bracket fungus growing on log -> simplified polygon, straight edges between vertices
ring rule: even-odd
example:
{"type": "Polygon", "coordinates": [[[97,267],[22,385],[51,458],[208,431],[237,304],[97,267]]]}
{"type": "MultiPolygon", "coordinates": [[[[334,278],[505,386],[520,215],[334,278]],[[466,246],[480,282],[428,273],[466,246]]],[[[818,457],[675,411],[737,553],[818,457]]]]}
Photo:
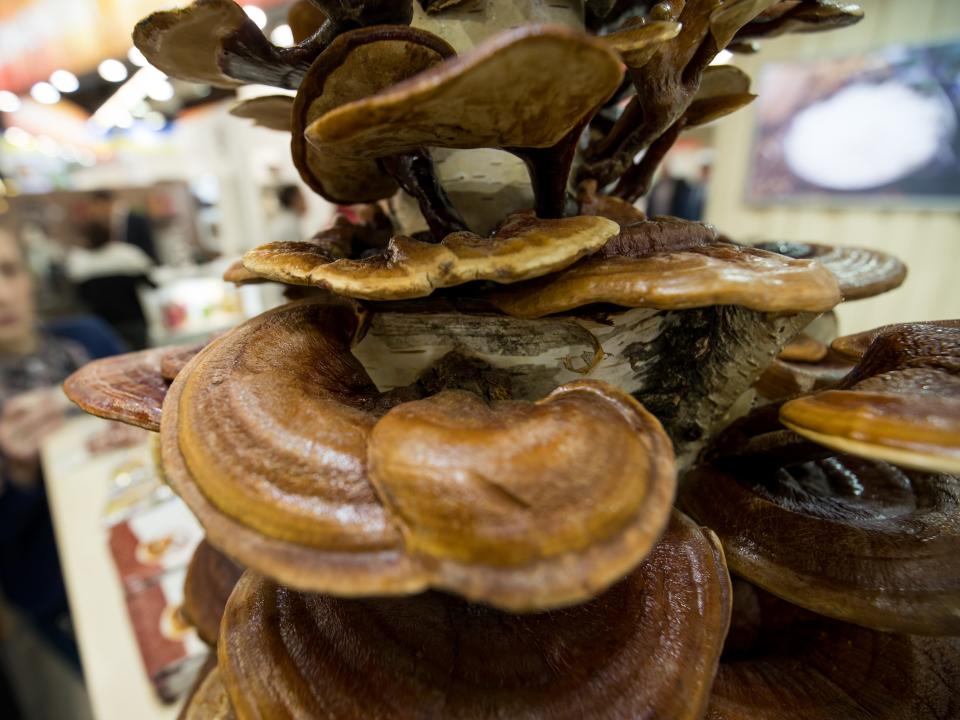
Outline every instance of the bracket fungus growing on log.
{"type": "Polygon", "coordinates": [[[549,608],[586,599],[621,576],[646,555],[662,531],[672,500],[675,476],[672,448],[659,423],[628,395],[602,383],[584,382],[564,385],[539,402],[508,401],[486,405],[480,398],[448,391],[411,402],[411,393],[380,394],[349,351],[347,309],[303,302],[263,314],[209,345],[179,374],[166,400],[161,431],[165,476],[204,524],[211,541],[246,565],[294,587],[343,595],[404,594],[435,586],[515,611],[549,608]],[[472,532],[456,532],[458,515],[472,532]],[[274,381],[264,388],[259,380],[266,372],[274,381]],[[411,462],[420,472],[412,478],[405,469],[411,462]],[[382,437],[404,436],[385,444],[382,437]]]}

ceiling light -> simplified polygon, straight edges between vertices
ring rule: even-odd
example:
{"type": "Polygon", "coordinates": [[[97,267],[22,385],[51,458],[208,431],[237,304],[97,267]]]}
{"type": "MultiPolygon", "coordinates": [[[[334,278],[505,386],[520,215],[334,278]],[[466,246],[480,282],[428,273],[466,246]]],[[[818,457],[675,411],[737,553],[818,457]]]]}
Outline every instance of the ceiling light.
{"type": "Polygon", "coordinates": [[[113,118],[115,126],[122,129],[128,129],[132,127],[134,122],[134,119],[130,112],[123,110],[118,110],[113,118]]]}
{"type": "Polygon", "coordinates": [[[143,121],[147,129],[154,131],[161,131],[166,125],[166,119],[162,113],[155,111],[151,111],[144,116],[143,121]]]}
{"type": "Polygon", "coordinates": [[[25,147],[31,142],[32,136],[24,130],[16,126],[12,126],[5,131],[4,136],[5,142],[14,147],[25,147]]]}
{"type": "Polygon", "coordinates": [[[262,9],[255,5],[247,5],[243,8],[249,18],[262,30],[267,25],[267,18],[266,14],[262,9]]]}
{"type": "Polygon", "coordinates": [[[714,58],[710,65],[722,65],[727,64],[731,62],[734,56],[732,52],[725,49],[721,49],[714,58]]]}
{"type": "Polygon", "coordinates": [[[294,45],[294,38],[292,30],[290,26],[286,24],[282,24],[275,28],[270,35],[270,39],[272,43],[280,47],[289,47],[294,45]]]}
{"type": "Polygon", "coordinates": [[[60,99],[60,93],[52,84],[45,82],[38,82],[32,86],[30,91],[31,97],[39,103],[48,104],[56,104],[60,99]]]}
{"type": "Polygon", "coordinates": [[[59,145],[53,139],[48,136],[40,136],[38,139],[38,150],[44,155],[48,157],[56,157],[59,155],[60,151],[59,145]]]}
{"type": "Polygon", "coordinates": [[[147,96],[151,99],[160,102],[165,102],[170,100],[175,96],[175,91],[171,83],[165,78],[159,78],[149,84],[147,91],[147,96]]]}
{"type": "Polygon", "coordinates": [[[100,63],[98,67],[98,73],[100,77],[109,82],[121,82],[127,78],[128,74],[126,66],[118,60],[112,59],[107,59],[100,63]]]}
{"type": "Polygon", "coordinates": [[[20,108],[21,102],[17,95],[7,90],[0,90],[0,112],[11,113],[15,112],[20,108]]]}
{"type": "Polygon", "coordinates": [[[127,57],[130,63],[138,67],[143,67],[148,66],[149,62],[140,50],[135,46],[130,48],[127,54],[127,57]]]}
{"type": "Polygon", "coordinates": [[[79,80],[74,74],[66,70],[61,69],[53,72],[50,77],[50,82],[56,89],[62,93],[72,93],[79,89],[79,80]]]}

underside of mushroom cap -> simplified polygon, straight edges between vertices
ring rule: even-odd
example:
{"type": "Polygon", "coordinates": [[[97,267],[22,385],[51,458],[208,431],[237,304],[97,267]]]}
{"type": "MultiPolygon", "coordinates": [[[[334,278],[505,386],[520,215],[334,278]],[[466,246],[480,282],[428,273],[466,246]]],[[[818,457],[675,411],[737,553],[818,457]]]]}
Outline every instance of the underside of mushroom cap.
{"type": "Polygon", "coordinates": [[[719,304],[737,305],[764,312],[822,312],[830,309],[840,301],[839,289],[832,275],[815,262],[787,258],[760,250],[722,243],[689,250],[656,254],[642,258],[622,257],[588,258],[556,274],[492,293],[490,299],[499,308],[510,315],[534,318],[572,310],[585,305],[604,303],[628,307],[647,307],[663,309],[687,309],[719,304]]]}
{"type": "Polygon", "coordinates": [[[215,646],[219,636],[219,628],[225,606],[230,594],[243,572],[243,568],[214,547],[204,539],[197,547],[188,566],[184,587],[183,611],[188,620],[195,627],[200,638],[210,646],[215,646]]]}
{"type": "Polygon", "coordinates": [[[722,468],[703,465],[691,473],[681,485],[679,505],[718,534],[732,571],[782,598],[815,612],[879,630],[928,635],[960,635],[960,480],[952,476],[905,471],[885,463],[838,456],[779,467],[755,463],[722,468]]]}
{"type": "Polygon", "coordinates": [[[222,628],[219,663],[231,699],[240,717],[276,719],[298,717],[444,717],[459,718],[528,717],[617,719],[628,717],[655,717],[685,720],[702,716],[729,616],[729,586],[721,551],[710,534],[676,514],[663,538],[645,562],[605,594],[585,604],[557,612],[529,615],[508,615],[435,592],[399,599],[342,600],[293,592],[248,572],[229,603],[222,628]]]}
{"type": "Polygon", "coordinates": [[[453,54],[453,50],[445,41],[426,31],[402,26],[378,26],[351,31],[340,35],[314,62],[299,88],[293,109],[291,150],[294,163],[304,181],[315,191],[331,202],[340,203],[370,202],[388,197],[397,191],[398,183],[383,171],[375,158],[363,157],[353,153],[336,153],[307,145],[304,132],[313,122],[345,104],[373,95],[431,67],[453,54]]]}
{"type": "Polygon", "coordinates": [[[855,24],[864,18],[864,13],[858,5],[840,0],[781,0],[738,31],[735,38],[738,42],[778,37],[785,34],[818,32],[840,28],[855,24]]]}
{"type": "Polygon", "coordinates": [[[342,296],[373,300],[396,300],[429,296],[435,289],[455,286],[478,280],[512,283],[537,277],[566,267],[603,246],[619,229],[616,223],[601,217],[581,216],[552,220],[541,220],[527,214],[519,214],[507,219],[492,238],[484,238],[469,232],[450,233],[441,243],[430,243],[403,237],[394,237],[382,254],[356,260],[332,258],[326,249],[313,243],[271,243],[249,251],[243,258],[244,267],[259,276],[283,282],[324,287],[342,296]]]}
{"type": "Polygon", "coordinates": [[[169,482],[205,524],[211,542],[245,564],[294,587],[345,595],[409,593],[433,586],[516,611],[529,611],[584,601],[608,586],[645,556],[661,532],[669,512],[675,479],[670,442],[658,422],[627,394],[597,381],[567,384],[537,403],[517,402],[487,406],[470,394],[442,393],[416,403],[402,402],[417,397],[417,388],[381,396],[348,349],[356,321],[349,308],[301,302],[263,314],[208,346],[178,376],[167,398],[162,424],[163,464],[169,482]],[[416,465],[447,470],[410,481],[398,459],[405,449],[420,448],[416,465]],[[437,516],[439,510],[471,518],[473,534],[447,536],[437,516]],[[424,428],[397,420],[426,412],[437,438],[422,445],[424,428]],[[499,455],[465,449],[478,438],[502,448],[499,455]],[[616,467],[597,477],[600,456],[620,459],[616,467]],[[568,461],[560,468],[542,454],[548,446],[568,461]],[[589,445],[571,434],[571,418],[577,418],[589,445]],[[401,436],[394,442],[377,441],[383,434],[401,436]],[[483,431],[469,424],[489,422],[483,431]]]}

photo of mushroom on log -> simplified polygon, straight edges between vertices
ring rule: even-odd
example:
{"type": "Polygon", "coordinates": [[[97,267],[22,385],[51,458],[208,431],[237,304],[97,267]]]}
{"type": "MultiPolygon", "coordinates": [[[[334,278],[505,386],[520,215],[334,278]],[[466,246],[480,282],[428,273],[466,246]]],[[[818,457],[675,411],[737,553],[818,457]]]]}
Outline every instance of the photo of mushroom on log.
{"type": "Polygon", "coordinates": [[[403,720],[960,720],[960,187],[960,4],[953,0],[266,0],[2,0],[0,18],[0,717],[11,720],[403,720]]]}

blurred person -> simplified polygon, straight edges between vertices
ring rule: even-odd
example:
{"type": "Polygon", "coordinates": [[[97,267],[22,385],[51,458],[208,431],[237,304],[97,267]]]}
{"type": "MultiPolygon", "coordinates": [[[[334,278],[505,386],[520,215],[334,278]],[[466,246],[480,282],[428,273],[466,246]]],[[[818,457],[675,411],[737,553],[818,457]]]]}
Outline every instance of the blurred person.
{"type": "Polygon", "coordinates": [[[307,214],[307,207],[305,198],[299,187],[295,185],[286,185],[279,189],[277,195],[280,209],[276,216],[271,219],[268,230],[270,241],[301,241],[305,239],[301,224],[302,218],[307,214]]]}
{"type": "Polygon", "coordinates": [[[69,610],[40,466],[40,452],[43,441],[63,423],[71,406],[59,386],[65,378],[91,358],[121,352],[120,342],[106,328],[94,321],[60,321],[56,326],[37,327],[33,280],[26,266],[25,254],[10,231],[0,226],[0,590],[6,602],[34,627],[41,638],[80,673],[79,657],[70,627],[69,610]]]}
{"type": "Polygon", "coordinates": [[[77,294],[88,310],[108,323],[133,350],[147,348],[147,321],[137,292],[141,285],[155,286],[147,274],[154,265],[148,255],[136,246],[118,241],[107,226],[95,220],[84,227],[85,246],[72,248],[67,255],[65,268],[68,279],[75,285],[77,294]]]}
{"type": "Polygon", "coordinates": [[[159,257],[156,249],[151,222],[146,215],[130,209],[127,205],[116,198],[115,194],[108,190],[100,190],[91,193],[86,209],[90,220],[103,226],[109,228],[111,239],[137,247],[147,255],[154,264],[159,263],[159,257]]]}

